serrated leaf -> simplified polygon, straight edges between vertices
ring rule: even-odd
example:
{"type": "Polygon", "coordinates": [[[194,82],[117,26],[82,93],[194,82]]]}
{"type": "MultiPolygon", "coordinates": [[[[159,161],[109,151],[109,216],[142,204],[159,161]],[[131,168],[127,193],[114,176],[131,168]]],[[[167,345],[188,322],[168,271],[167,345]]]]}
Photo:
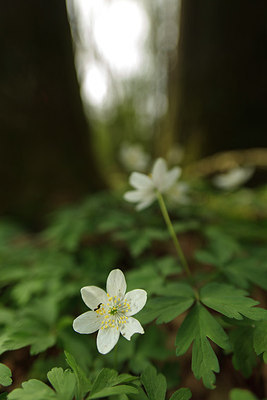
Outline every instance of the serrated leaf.
{"type": "Polygon", "coordinates": [[[257,323],[254,329],[253,341],[253,345],[256,353],[258,355],[263,354],[263,359],[266,364],[267,362],[267,321],[263,321],[257,323]]]}
{"type": "Polygon", "coordinates": [[[129,385],[120,385],[118,386],[108,387],[101,390],[93,395],[90,394],[88,398],[89,399],[102,399],[109,396],[127,394],[138,394],[138,392],[137,388],[134,387],[129,385]]]}
{"type": "Polygon", "coordinates": [[[35,379],[32,379],[23,383],[22,384],[22,388],[19,388],[12,391],[8,396],[8,400],[57,400],[57,398],[55,392],[48,386],[42,382],[35,379]]]}
{"type": "Polygon", "coordinates": [[[127,397],[128,399],[135,400],[148,400],[148,398],[145,393],[143,389],[140,387],[136,387],[136,388],[138,392],[137,394],[128,394],[127,397]]]}
{"type": "Polygon", "coordinates": [[[207,338],[208,338],[224,349],[229,348],[229,341],[228,337],[222,328],[212,316],[201,304],[197,303],[189,312],[178,331],[176,339],[176,354],[179,356],[185,353],[193,341],[192,364],[192,369],[195,376],[198,379],[202,378],[205,386],[211,389],[215,388],[215,376],[214,372],[219,372],[219,364],[216,356],[207,338]]]}
{"type": "Polygon", "coordinates": [[[218,261],[216,255],[217,254],[213,254],[209,251],[204,249],[200,249],[195,252],[195,256],[194,256],[197,261],[201,263],[210,265],[215,266],[217,265],[218,261]]]}
{"type": "Polygon", "coordinates": [[[31,346],[30,355],[34,355],[39,353],[54,345],[56,341],[56,337],[53,333],[48,331],[46,327],[38,321],[34,321],[33,319],[26,318],[21,321],[18,321],[13,325],[9,327],[0,344],[0,354],[6,351],[11,350],[15,350],[27,346],[31,346]]]}
{"type": "Polygon", "coordinates": [[[258,307],[253,307],[260,302],[247,297],[248,293],[242,289],[238,289],[232,286],[224,284],[216,283],[211,283],[201,288],[200,293],[200,299],[202,303],[220,313],[230,318],[234,318],[239,320],[244,318],[242,316],[255,320],[261,320],[267,318],[267,311],[258,307]]]}
{"type": "Polygon", "coordinates": [[[195,293],[193,288],[189,284],[183,283],[171,282],[166,284],[161,286],[161,287],[157,292],[158,295],[163,295],[163,296],[167,294],[169,296],[180,297],[189,298],[193,298],[195,297],[195,293]]]}
{"type": "Polygon", "coordinates": [[[15,317],[14,323],[8,326],[0,342],[0,354],[8,350],[15,350],[27,346],[32,346],[30,351],[32,355],[39,353],[54,345],[56,341],[56,334],[53,328],[58,312],[57,301],[53,298],[46,297],[43,298],[36,301],[23,310],[19,310],[15,317]]]}
{"type": "Polygon", "coordinates": [[[12,374],[10,369],[5,365],[1,363],[0,364],[0,385],[4,386],[8,386],[12,384],[12,380],[11,378],[12,374]]]}
{"type": "Polygon", "coordinates": [[[256,355],[253,349],[253,339],[254,331],[253,327],[249,326],[239,326],[230,332],[229,336],[233,346],[233,354],[232,361],[235,369],[240,370],[246,378],[250,376],[252,372],[253,367],[256,365],[257,361],[256,355]]]}
{"type": "Polygon", "coordinates": [[[92,385],[89,398],[95,398],[91,396],[93,396],[103,389],[109,386],[113,386],[112,383],[117,377],[118,373],[114,370],[106,368],[105,368],[100,371],[92,385]]]}
{"type": "Polygon", "coordinates": [[[161,291],[173,295],[169,296],[159,296],[148,301],[148,302],[145,308],[140,314],[140,319],[142,323],[147,323],[152,321],[157,317],[157,324],[165,323],[169,322],[178,316],[191,307],[195,300],[194,293],[193,289],[189,285],[183,284],[175,284],[173,285],[169,285],[161,291]]]}
{"type": "Polygon", "coordinates": [[[89,378],[87,378],[84,372],[81,368],[77,363],[74,357],[69,353],[65,351],[66,361],[73,371],[76,378],[76,385],[77,383],[76,390],[76,396],[77,400],[81,400],[86,393],[91,389],[92,385],[92,384],[89,378]]]}
{"type": "Polygon", "coordinates": [[[157,374],[157,372],[155,368],[151,366],[148,366],[144,371],[141,376],[141,381],[146,391],[149,400],[165,400],[165,397],[167,386],[165,377],[161,374],[157,374]]]}
{"type": "Polygon", "coordinates": [[[225,276],[233,276],[233,282],[238,285],[238,286],[248,287],[250,282],[254,284],[259,286],[267,291],[267,264],[266,257],[263,261],[259,257],[253,256],[249,256],[247,253],[245,256],[237,260],[233,260],[233,261],[226,265],[224,272],[225,276]],[[246,282],[246,286],[243,283],[246,282]]]}
{"type": "Polygon", "coordinates": [[[73,398],[76,381],[74,374],[69,370],[65,370],[64,372],[62,368],[53,368],[52,370],[47,373],[47,376],[49,381],[55,390],[57,394],[57,399],[60,400],[72,400],[73,398]]]}
{"type": "Polygon", "coordinates": [[[240,250],[240,246],[239,245],[234,238],[217,229],[217,228],[213,226],[206,229],[205,234],[208,238],[209,241],[208,248],[204,250],[200,250],[196,252],[195,256],[198,261],[220,267],[224,265],[229,261],[230,261],[234,254],[240,250]]]}
{"type": "Polygon", "coordinates": [[[126,374],[121,374],[116,377],[113,381],[113,385],[117,385],[123,383],[131,382],[137,379],[138,379],[138,378],[129,374],[124,373],[126,374]]]}
{"type": "Polygon", "coordinates": [[[103,368],[99,373],[93,383],[88,399],[95,399],[120,394],[125,394],[129,393],[136,394],[138,393],[137,389],[131,386],[127,385],[123,385],[115,386],[120,383],[124,382],[129,382],[136,378],[130,375],[126,374],[118,375],[117,371],[107,368],[103,368]]]}
{"type": "Polygon", "coordinates": [[[259,399],[250,392],[250,391],[242,389],[232,389],[230,393],[230,400],[257,400],[259,399]]]}
{"type": "Polygon", "coordinates": [[[191,391],[187,388],[182,388],[173,393],[173,394],[170,398],[170,400],[187,400],[191,399],[192,395],[191,391]]]}

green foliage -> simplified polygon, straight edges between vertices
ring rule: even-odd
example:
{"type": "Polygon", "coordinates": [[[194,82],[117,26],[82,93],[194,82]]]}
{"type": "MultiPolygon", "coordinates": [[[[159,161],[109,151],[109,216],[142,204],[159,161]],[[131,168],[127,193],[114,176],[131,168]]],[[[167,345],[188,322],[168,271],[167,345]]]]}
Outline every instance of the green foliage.
{"type": "Polygon", "coordinates": [[[248,390],[240,389],[232,389],[230,393],[230,400],[258,400],[258,398],[249,391],[248,390]]]}
{"type": "Polygon", "coordinates": [[[26,308],[18,311],[14,317],[14,321],[6,329],[0,341],[0,353],[10,350],[18,349],[27,346],[31,346],[31,354],[37,354],[44,351],[56,343],[56,335],[52,328],[56,322],[56,320],[58,313],[57,304],[54,298],[50,297],[46,297],[41,300],[38,300],[26,308]]]}
{"type": "Polygon", "coordinates": [[[212,226],[205,229],[204,233],[208,240],[209,244],[208,248],[204,250],[199,250],[195,255],[197,260],[201,262],[220,267],[223,266],[230,260],[234,257],[234,255],[240,251],[240,247],[237,241],[232,237],[224,233],[216,227],[212,226]]]}
{"type": "Polygon", "coordinates": [[[162,288],[160,292],[166,293],[171,295],[167,296],[162,296],[151,299],[148,303],[146,307],[141,314],[141,321],[145,323],[149,322],[157,318],[157,324],[165,323],[169,322],[181,314],[193,305],[195,299],[195,295],[192,287],[186,284],[181,284],[177,283],[175,284],[169,284],[162,288]]]}
{"type": "Polygon", "coordinates": [[[76,383],[74,374],[68,370],[63,371],[63,368],[53,368],[47,375],[49,381],[53,388],[52,389],[44,383],[36,379],[32,379],[22,384],[22,388],[16,389],[11,392],[8,396],[8,400],[63,400],[72,400],[76,383]]]}
{"type": "MultiPolygon", "coordinates": [[[[240,203],[237,194],[230,194],[222,200],[211,193],[198,191],[192,204],[171,209],[175,220],[174,228],[177,233],[186,233],[181,244],[186,250],[189,263],[196,258],[192,280],[185,277],[161,215],[155,206],[138,214],[132,206],[107,193],[94,195],[80,204],[60,210],[52,215],[47,227],[41,232],[33,234],[5,221],[0,226],[0,286],[3,294],[0,300],[0,354],[29,346],[33,366],[21,388],[13,390],[7,397],[12,400],[57,400],[88,399],[112,397],[116,400],[145,400],[166,399],[166,388],[176,390],[180,383],[180,359],[174,357],[173,338],[177,331],[176,356],[184,354],[192,344],[192,370],[197,379],[202,378],[204,385],[211,389],[215,387],[215,373],[219,372],[219,360],[225,355],[217,349],[216,344],[231,355],[234,367],[247,377],[251,375],[253,368],[263,360],[267,362],[267,334],[266,313],[251,296],[258,288],[267,289],[267,224],[260,216],[264,215],[263,196],[260,201],[257,193],[253,194],[253,206],[247,208],[249,218],[245,218],[238,211],[240,203]],[[117,362],[120,370],[128,373],[119,375],[117,371],[110,369],[114,366],[113,353],[103,356],[97,353],[94,336],[80,335],[72,330],[73,318],[88,310],[80,298],[80,288],[87,285],[105,286],[107,274],[116,266],[124,270],[129,290],[143,287],[148,293],[148,303],[136,317],[144,325],[145,335],[134,335],[130,342],[122,338],[118,342],[117,362]],[[50,367],[57,365],[65,367],[63,349],[67,349],[66,358],[71,371],[50,367]],[[224,202],[235,205],[235,209],[219,209],[224,202]],[[151,366],[156,363],[167,378],[151,366]],[[208,199],[207,206],[203,207],[203,198],[208,199]],[[141,375],[141,381],[130,373],[141,375]]],[[[191,398],[190,389],[178,389],[169,400],[186,400],[191,398]]],[[[2,382],[11,384],[10,371],[0,365],[2,382]]],[[[231,394],[231,400],[244,399],[248,392],[235,389],[231,394]]]]}
{"type": "MultiPolygon", "coordinates": [[[[146,395],[148,400],[165,400],[167,386],[166,382],[166,378],[161,374],[157,374],[157,372],[155,368],[149,365],[144,371],[141,376],[141,381],[145,389],[146,395]]],[[[190,390],[185,388],[181,388],[174,393],[170,398],[170,400],[189,400],[192,396],[190,390]]]]}
{"type": "Polygon", "coordinates": [[[53,388],[52,389],[44,383],[36,379],[32,379],[22,384],[22,388],[16,389],[11,392],[8,396],[8,400],[63,400],[72,400],[76,383],[74,374],[68,370],[63,371],[63,368],[53,368],[47,375],[49,381],[53,388]]]}
{"type": "Polygon", "coordinates": [[[191,399],[192,395],[190,390],[186,388],[182,388],[178,390],[170,397],[170,400],[187,400],[191,399]]]}
{"type": "Polygon", "coordinates": [[[267,318],[267,311],[257,307],[256,309],[254,306],[260,303],[259,302],[247,297],[248,293],[243,290],[237,289],[232,286],[219,283],[210,283],[202,288],[200,292],[200,298],[203,303],[207,306],[224,315],[230,318],[234,318],[239,320],[243,318],[243,316],[255,320],[261,320],[267,318]]]}
{"type": "Polygon", "coordinates": [[[105,368],[100,371],[92,385],[89,396],[88,395],[87,399],[96,399],[115,395],[124,394],[137,394],[138,390],[134,387],[129,385],[121,384],[124,383],[128,383],[136,379],[136,378],[130,375],[126,374],[119,375],[116,371],[109,369],[105,368]]]}
{"type": "Polygon", "coordinates": [[[63,369],[61,368],[53,368],[52,370],[48,372],[47,376],[50,383],[52,385],[56,392],[58,400],[71,400],[73,397],[76,382],[75,380],[75,376],[71,371],[67,370],[63,371],[63,369]]]}
{"type": "Polygon", "coordinates": [[[149,400],[164,400],[165,398],[166,388],[167,390],[166,378],[161,374],[157,374],[156,370],[154,367],[148,366],[145,370],[141,376],[141,381],[146,391],[149,400]]]}
{"type": "Polygon", "coordinates": [[[223,329],[206,309],[201,304],[197,303],[187,316],[178,331],[176,339],[176,353],[178,356],[184,354],[188,349],[193,341],[192,364],[192,369],[195,376],[198,379],[202,378],[205,386],[211,389],[215,388],[215,373],[220,371],[218,360],[208,340],[208,338],[224,349],[229,348],[229,341],[227,336],[223,329]]]}
{"type": "Polygon", "coordinates": [[[0,364],[0,385],[4,386],[8,386],[12,384],[12,380],[11,378],[12,374],[10,369],[5,365],[1,363],[0,364]]]}
{"type": "Polygon", "coordinates": [[[42,382],[35,379],[30,379],[32,380],[27,381],[22,384],[22,388],[16,389],[9,394],[8,396],[8,400],[57,400],[57,397],[54,391],[48,386],[42,382]]]}
{"type": "Polygon", "coordinates": [[[75,398],[76,396],[77,400],[81,400],[86,393],[91,389],[92,385],[92,384],[89,378],[87,378],[85,373],[82,369],[77,363],[74,357],[70,354],[66,352],[65,351],[66,360],[68,364],[71,368],[72,369],[76,379],[76,393],[75,398]]]}
{"type": "Polygon", "coordinates": [[[254,349],[257,355],[261,355],[262,354],[264,362],[267,363],[267,321],[264,321],[256,323],[254,330],[253,339],[253,343],[254,349]]]}
{"type": "Polygon", "coordinates": [[[8,400],[46,400],[72,400],[75,393],[75,400],[82,400],[87,393],[90,392],[86,399],[92,399],[105,398],[111,396],[123,394],[138,394],[138,389],[130,384],[131,382],[136,380],[137,378],[128,374],[123,374],[119,375],[115,370],[108,369],[106,368],[101,370],[92,383],[90,379],[85,377],[85,375],[79,366],[70,354],[67,354],[67,359],[74,371],[66,370],[64,372],[62,368],[53,368],[47,375],[49,381],[53,388],[52,390],[48,385],[38,380],[32,379],[23,383],[21,388],[13,390],[8,396],[8,400]]]}
{"type": "Polygon", "coordinates": [[[249,326],[239,326],[231,331],[229,335],[233,348],[233,357],[232,359],[235,369],[242,371],[242,372],[245,377],[249,377],[251,374],[253,369],[257,362],[256,354],[253,348],[253,337],[254,333],[253,331],[253,327],[249,326]]]}

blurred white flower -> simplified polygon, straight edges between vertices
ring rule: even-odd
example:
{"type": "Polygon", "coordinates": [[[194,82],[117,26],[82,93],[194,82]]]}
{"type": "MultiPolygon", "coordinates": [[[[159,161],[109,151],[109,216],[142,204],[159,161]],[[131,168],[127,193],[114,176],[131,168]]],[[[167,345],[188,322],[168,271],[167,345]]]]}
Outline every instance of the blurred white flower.
{"type": "Polygon", "coordinates": [[[179,182],[172,186],[166,194],[168,201],[174,205],[179,204],[185,204],[183,205],[190,203],[190,199],[188,195],[189,191],[189,186],[187,183],[183,182],[179,182]]]}
{"type": "Polygon", "coordinates": [[[155,161],[153,166],[151,175],[147,175],[136,172],[133,172],[130,176],[129,181],[131,185],[135,188],[135,190],[126,192],[124,196],[125,200],[131,202],[138,203],[137,210],[141,210],[147,207],[153,203],[157,196],[157,192],[164,193],[168,191],[175,183],[181,174],[181,167],[175,167],[168,171],[166,163],[164,159],[160,158],[155,161]]]}
{"type": "Polygon", "coordinates": [[[91,311],[86,312],[76,318],[73,322],[73,329],[77,332],[83,334],[89,334],[98,331],[97,338],[97,348],[100,353],[106,354],[112,350],[116,344],[121,333],[129,341],[134,333],[145,333],[139,321],[132,317],[144,307],[147,299],[147,294],[145,290],[140,289],[136,289],[126,293],[126,283],[124,275],[122,271],[118,269],[114,269],[109,274],[106,285],[107,293],[101,288],[94,286],[86,286],[81,289],[81,295],[84,302],[89,307],[91,311]]]}
{"type": "Polygon", "coordinates": [[[213,178],[213,184],[219,188],[222,189],[229,190],[233,190],[241,186],[251,178],[255,170],[255,168],[251,167],[237,167],[223,174],[218,175],[213,178]]]}
{"type": "Polygon", "coordinates": [[[141,145],[137,144],[131,144],[125,143],[121,146],[119,154],[120,160],[124,167],[129,171],[137,170],[138,171],[145,171],[147,167],[150,160],[150,156],[144,151],[141,145]]]}

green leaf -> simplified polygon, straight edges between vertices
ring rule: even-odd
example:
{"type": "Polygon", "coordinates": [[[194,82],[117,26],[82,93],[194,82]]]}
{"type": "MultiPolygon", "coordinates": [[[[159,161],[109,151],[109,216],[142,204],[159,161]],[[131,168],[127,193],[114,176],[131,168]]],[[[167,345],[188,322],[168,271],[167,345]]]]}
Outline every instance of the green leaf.
{"type": "Polygon", "coordinates": [[[267,362],[267,321],[257,322],[254,329],[253,344],[255,351],[257,355],[263,354],[263,359],[266,364],[267,362]]]}
{"type": "Polygon", "coordinates": [[[75,386],[76,382],[74,374],[69,370],[65,370],[64,372],[62,368],[53,368],[52,370],[47,373],[48,380],[49,380],[51,384],[54,388],[57,394],[57,399],[60,400],[72,400],[73,398],[75,386]]]}
{"type": "Polygon", "coordinates": [[[137,389],[133,387],[128,385],[124,385],[116,386],[120,383],[125,382],[129,382],[137,378],[130,376],[132,375],[124,374],[118,376],[118,374],[115,370],[104,368],[99,373],[93,383],[88,399],[94,399],[101,398],[114,395],[131,393],[136,394],[138,393],[137,389]]]}
{"type": "Polygon", "coordinates": [[[84,372],[81,368],[77,363],[74,357],[69,353],[65,351],[66,361],[73,371],[76,378],[77,387],[76,388],[76,394],[77,400],[81,400],[87,392],[91,389],[92,385],[92,384],[89,378],[87,378],[84,372]]]}
{"type": "Polygon", "coordinates": [[[160,292],[164,294],[168,293],[168,296],[159,296],[148,301],[147,305],[144,309],[140,314],[140,319],[142,323],[148,323],[157,318],[157,324],[165,323],[169,322],[178,316],[191,307],[195,300],[195,295],[192,287],[186,284],[176,284],[172,283],[174,284],[169,284],[162,288],[160,292]]]}
{"type": "Polygon", "coordinates": [[[262,259],[260,254],[253,254],[251,255],[246,253],[243,257],[233,261],[226,265],[225,269],[222,271],[226,277],[233,276],[233,283],[241,287],[240,283],[246,282],[246,286],[243,287],[248,287],[250,282],[261,287],[267,291],[267,265],[266,256],[262,259]]]}
{"type": "Polygon", "coordinates": [[[215,388],[215,376],[214,372],[220,372],[218,360],[207,338],[208,338],[224,349],[229,349],[229,342],[228,337],[222,328],[218,323],[211,315],[201,304],[197,303],[187,316],[178,331],[176,341],[176,354],[179,356],[185,353],[193,341],[192,365],[192,369],[195,376],[198,379],[202,378],[205,386],[211,389],[215,388]]]}
{"type": "Polygon", "coordinates": [[[133,228],[129,230],[117,232],[114,236],[117,240],[124,240],[127,242],[130,251],[133,257],[137,257],[141,254],[151,245],[154,240],[161,241],[168,239],[168,233],[165,229],[154,227],[145,227],[145,225],[142,229],[142,233],[140,236],[140,227],[136,228],[133,228]]]}
{"type": "Polygon", "coordinates": [[[163,297],[158,297],[153,299],[148,302],[146,308],[141,315],[141,322],[145,323],[149,322],[157,318],[156,324],[167,323],[169,322],[181,314],[189,308],[194,302],[194,298],[172,297],[165,297],[161,296],[163,297]]]}
{"type": "MultiPolygon", "coordinates": [[[[173,350],[166,349],[166,333],[159,329],[154,323],[146,328],[146,333],[143,337],[138,340],[138,351],[133,350],[131,354],[129,354],[130,362],[130,368],[134,373],[139,374],[150,364],[150,359],[156,360],[160,360],[164,361],[173,355],[173,350]],[[155,353],[155,348],[157,350],[155,353]]],[[[119,345],[123,343],[125,341],[120,341],[119,345]]],[[[126,343],[127,348],[130,346],[126,343]]]]}
{"type": "Polygon", "coordinates": [[[105,397],[116,395],[127,394],[138,394],[138,389],[132,386],[128,385],[118,385],[120,386],[108,387],[103,389],[93,395],[90,394],[88,398],[89,399],[97,399],[101,398],[102,399],[105,397]]]}
{"type": "Polygon", "coordinates": [[[144,371],[141,376],[141,381],[145,389],[148,396],[149,400],[164,400],[166,392],[167,386],[165,377],[161,374],[157,374],[157,372],[155,368],[151,366],[148,366],[144,371]]]}
{"type": "Polygon", "coordinates": [[[57,400],[56,394],[55,393],[52,389],[42,382],[38,380],[34,379],[32,379],[23,383],[22,384],[22,388],[19,388],[12,391],[8,396],[8,400],[57,400]]]}
{"type": "Polygon", "coordinates": [[[1,363],[0,364],[0,385],[7,386],[8,386],[12,384],[12,380],[11,378],[12,374],[10,369],[5,365],[1,363]]]}
{"type": "Polygon", "coordinates": [[[135,400],[148,400],[148,398],[145,393],[143,389],[140,387],[135,388],[137,389],[138,393],[136,394],[128,394],[127,397],[128,399],[135,400]]]}
{"type": "Polygon", "coordinates": [[[258,307],[253,307],[259,303],[259,302],[250,298],[246,297],[248,294],[245,290],[239,289],[229,285],[216,283],[210,283],[203,287],[200,291],[200,299],[205,305],[226,316],[230,318],[234,318],[239,320],[244,318],[242,316],[255,320],[261,320],[267,318],[267,311],[258,307]]]}
{"type": "Polygon", "coordinates": [[[55,321],[57,317],[58,309],[56,299],[47,296],[36,301],[23,310],[19,310],[15,317],[14,323],[8,326],[1,339],[0,348],[0,354],[8,350],[15,350],[27,346],[31,346],[30,354],[34,355],[39,353],[54,345],[56,341],[56,335],[53,329],[55,321]]]}
{"type": "Polygon", "coordinates": [[[255,352],[253,348],[253,339],[254,331],[253,327],[249,326],[239,326],[230,332],[229,336],[233,346],[233,356],[232,361],[234,366],[236,370],[241,370],[243,374],[246,378],[250,376],[253,368],[256,364],[257,360],[255,352]]]}
{"type": "Polygon", "coordinates": [[[170,400],[187,400],[191,399],[192,395],[191,391],[187,388],[182,388],[178,390],[170,397],[170,400]]]}
{"type": "Polygon", "coordinates": [[[195,293],[192,287],[188,284],[184,283],[171,282],[164,285],[161,285],[161,288],[157,290],[157,294],[165,296],[167,295],[170,296],[178,297],[193,298],[195,297],[195,293]]]}
{"type": "Polygon", "coordinates": [[[236,240],[233,237],[226,234],[217,228],[213,226],[206,229],[205,234],[209,241],[208,248],[204,250],[198,250],[195,254],[196,259],[201,262],[220,267],[226,264],[240,249],[240,247],[236,240]]]}
{"type": "Polygon", "coordinates": [[[250,391],[242,389],[232,389],[230,393],[230,400],[257,400],[259,399],[250,392],[250,391]]]}
{"type": "Polygon", "coordinates": [[[106,368],[105,368],[100,371],[92,385],[89,398],[94,398],[93,396],[103,389],[110,386],[113,386],[112,383],[117,377],[118,373],[114,370],[106,368]]]}
{"type": "Polygon", "coordinates": [[[129,374],[122,374],[118,375],[115,379],[114,377],[113,384],[113,385],[117,385],[123,383],[131,382],[138,379],[138,378],[129,374]]]}

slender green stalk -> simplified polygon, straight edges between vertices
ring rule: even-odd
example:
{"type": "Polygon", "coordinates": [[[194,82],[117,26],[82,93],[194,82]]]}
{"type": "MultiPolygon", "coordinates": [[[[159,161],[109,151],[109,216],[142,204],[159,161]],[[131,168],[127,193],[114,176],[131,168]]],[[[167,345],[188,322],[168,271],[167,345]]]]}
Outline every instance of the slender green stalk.
{"type": "Polygon", "coordinates": [[[176,251],[184,269],[189,277],[191,278],[192,276],[186,260],[183,252],[178,240],[168,213],[163,197],[160,192],[157,192],[157,196],[161,211],[166,224],[170,234],[173,240],[176,251]]]}

